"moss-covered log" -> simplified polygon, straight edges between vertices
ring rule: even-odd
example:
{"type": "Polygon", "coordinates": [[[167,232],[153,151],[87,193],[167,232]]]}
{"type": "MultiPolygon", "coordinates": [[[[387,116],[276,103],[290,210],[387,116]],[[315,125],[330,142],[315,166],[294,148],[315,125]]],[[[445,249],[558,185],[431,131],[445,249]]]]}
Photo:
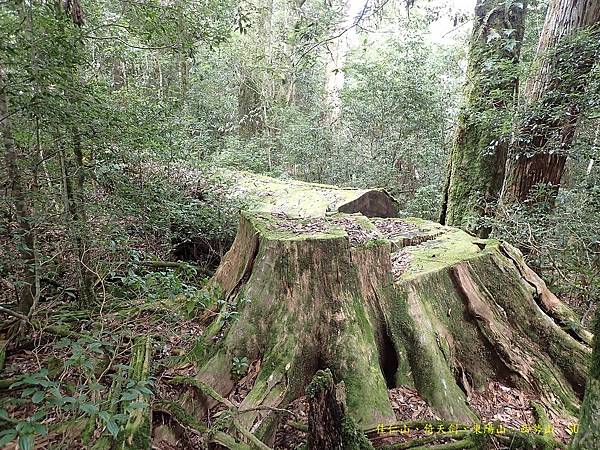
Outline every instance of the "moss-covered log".
{"type": "MultiPolygon", "coordinates": [[[[129,417],[124,429],[121,442],[119,448],[126,450],[130,450],[146,448],[150,448],[151,430],[152,426],[149,395],[146,393],[140,392],[135,400],[139,406],[129,412],[129,417]]],[[[147,389],[146,385],[149,381],[152,352],[151,338],[147,336],[136,337],[132,350],[130,380],[134,381],[147,389]]],[[[127,410],[130,405],[126,404],[123,409],[127,410]]]]}
{"type": "Polygon", "coordinates": [[[243,171],[235,171],[219,168],[203,168],[201,187],[214,190],[217,185],[229,199],[242,201],[246,209],[267,212],[284,212],[291,217],[317,217],[323,215],[327,212],[361,213],[369,217],[395,217],[398,213],[399,206],[396,200],[383,189],[364,189],[342,188],[335,186],[291,180],[278,179],[243,171]]]}
{"type": "MultiPolygon", "coordinates": [[[[239,423],[268,444],[280,416],[278,410],[301,395],[318,369],[330,369],[336,383],[344,381],[348,414],[360,428],[396,421],[387,394],[388,388],[401,384],[413,385],[443,419],[472,424],[478,420],[468,401],[468,392],[495,380],[531,393],[553,408],[576,414],[584,388],[590,350],[582,336],[559,320],[569,311],[546,288],[542,280],[531,275],[518,250],[502,242],[476,239],[461,230],[418,219],[370,219],[360,214],[334,214],[318,218],[296,219],[265,212],[242,212],[236,241],[225,257],[211,282],[221,285],[223,296],[218,312],[191,355],[198,365],[197,379],[210,385],[225,398],[234,388],[241,370],[240,361],[247,361],[258,370],[251,389],[239,406],[239,423]]],[[[187,407],[201,418],[216,402],[209,396],[188,399],[187,407]]]]}

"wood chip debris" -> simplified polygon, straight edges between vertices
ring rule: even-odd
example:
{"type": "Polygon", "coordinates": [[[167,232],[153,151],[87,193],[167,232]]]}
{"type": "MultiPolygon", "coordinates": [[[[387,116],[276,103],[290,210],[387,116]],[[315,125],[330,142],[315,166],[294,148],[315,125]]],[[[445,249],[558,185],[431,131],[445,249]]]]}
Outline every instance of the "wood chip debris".
{"type": "Polygon", "coordinates": [[[381,239],[382,237],[378,230],[374,229],[366,229],[354,220],[347,217],[336,217],[331,219],[331,222],[343,228],[346,232],[349,238],[351,245],[360,245],[372,240],[381,239]]]}
{"type": "Polygon", "coordinates": [[[271,214],[277,219],[277,223],[271,229],[282,230],[300,234],[307,233],[325,233],[329,232],[334,228],[341,228],[347,233],[351,246],[363,244],[369,241],[382,238],[382,236],[377,229],[368,229],[361,225],[358,221],[348,217],[338,217],[312,218],[301,221],[297,219],[291,218],[283,213],[278,212],[271,214]]]}
{"type": "Polygon", "coordinates": [[[410,264],[412,259],[411,255],[408,251],[404,250],[400,250],[391,254],[392,273],[395,279],[399,279],[406,270],[410,264]]]}
{"type": "Polygon", "coordinates": [[[379,231],[384,236],[388,239],[392,240],[396,239],[400,237],[405,237],[406,234],[418,231],[418,228],[410,224],[398,219],[371,219],[374,224],[379,231]]]}
{"type": "MultiPolygon", "coordinates": [[[[482,390],[474,390],[469,399],[469,404],[478,415],[482,426],[486,424],[495,422],[502,425],[508,429],[519,431],[528,427],[533,430],[535,425],[535,419],[531,406],[532,396],[517,389],[506,386],[498,382],[491,382],[482,390]]],[[[413,421],[431,422],[441,419],[413,387],[399,386],[388,391],[388,397],[398,422],[413,421]]],[[[306,440],[306,433],[290,425],[294,421],[307,426],[308,404],[304,396],[293,401],[286,409],[292,414],[284,414],[275,435],[274,449],[287,450],[297,449],[306,440]]],[[[414,429],[407,435],[402,435],[398,433],[384,434],[374,439],[375,446],[390,445],[419,437],[427,436],[422,431],[414,429]]],[[[566,431],[570,423],[568,419],[556,416],[549,411],[549,415],[553,428],[553,435],[555,439],[568,443],[569,437],[566,431]]]]}
{"type": "Polygon", "coordinates": [[[273,217],[277,218],[277,222],[271,229],[287,231],[299,234],[310,233],[326,233],[331,230],[331,225],[321,218],[312,218],[301,221],[297,219],[294,219],[282,213],[272,213],[273,217]]]}

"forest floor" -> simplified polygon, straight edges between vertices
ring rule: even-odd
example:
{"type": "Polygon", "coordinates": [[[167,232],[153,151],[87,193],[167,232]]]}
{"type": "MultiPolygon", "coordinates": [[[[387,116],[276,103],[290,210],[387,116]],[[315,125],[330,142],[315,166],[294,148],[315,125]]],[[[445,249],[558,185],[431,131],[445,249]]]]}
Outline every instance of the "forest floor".
{"type": "MultiPolygon", "coordinates": [[[[42,304],[25,334],[9,344],[0,377],[0,418],[11,418],[10,423],[3,422],[0,437],[12,428],[19,436],[31,436],[31,447],[21,444],[21,448],[89,448],[108,437],[116,438],[140,405],[134,406],[136,400],[141,404],[149,402],[152,421],[152,448],[169,450],[200,448],[200,437],[196,430],[178,426],[160,405],[166,401],[179,401],[189,388],[172,382],[178,377],[193,377],[197,368],[187,357],[204,328],[195,318],[200,312],[196,303],[189,307],[189,300],[180,295],[169,299],[141,300],[113,300],[82,309],[67,298],[60,302],[42,304]],[[132,378],[133,345],[139,337],[151,337],[151,358],[147,380],[132,378]],[[123,383],[118,395],[114,395],[114,383],[123,383]]],[[[515,389],[491,382],[484,391],[469,391],[469,401],[481,418],[481,423],[470,428],[481,433],[502,433],[503,428],[528,433],[545,434],[552,433],[557,440],[567,443],[573,426],[570,420],[550,411],[551,429],[537,428],[532,402],[536,400],[515,389]]],[[[407,424],[394,427],[382,426],[370,431],[368,436],[376,447],[403,442],[444,442],[450,440],[453,429],[448,423],[443,423],[411,387],[399,386],[389,390],[389,396],[399,423],[407,424]]],[[[274,449],[294,449],[304,442],[307,419],[307,402],[302,396],[287,407],[275,436],[274,449]]],[[[227,399],[237,408],[252,386],[261,361],[248,361],[240,373],[238,384],[227,399]]],[[[217,425],[225,407],[218,405],[211,409],[204,422],[209,427],[217,425]]],[[[17,449],[16,437],[0,446],[4,450],[17,449]]],[[[462,431],[457,423],[456,433],[462,431]]]]}

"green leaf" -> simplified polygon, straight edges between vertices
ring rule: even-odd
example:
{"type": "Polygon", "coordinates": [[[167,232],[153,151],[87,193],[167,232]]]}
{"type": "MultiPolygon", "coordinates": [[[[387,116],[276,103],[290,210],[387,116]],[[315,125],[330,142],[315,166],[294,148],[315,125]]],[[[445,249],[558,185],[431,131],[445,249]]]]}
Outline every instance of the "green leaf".
{"type": "Polygon", "coordinates": [[[34,429],[32,425],[29,421],[20,421],[16,426],[15,428],[17,432],[21,435],[29,434],[33,433],[34,429]]]}
{"type": "Polygon", "coordinates": [[[10,419],[10,418],[7,411],[4,409],[0,409],[0,420],[9,421],[10,419]]]}
{"type": "Polygon", "coordinates": [[[92,415],[98,413],[99,409],[95,404],[91,403],[84,403],[80,405],[80,410],[88,414],[92,415]]]}
{"type": "Polygon", "coordinates": [[[1,432],[0,433],[0,448],[4,447],[7,444],[13,440],[17,435],[17,434],[16,430],[12,429],[8,429],[1,432]]]}
{"type": "Polygon", "coordinates": [[[31,399],[34,404],[38,404],[42,402],[45,398],[45,392],[41,391],[36,391],[33,395],[31,399]]]}
{"type": "Polygon", "coordinates": [[[152,391],[148,388],[143,386],[139,388],[139,392],[146,395],[152,395],[152,391]]]}
{"type": "Polygon", "coordinates": [[[139,394],[140,393],[134,390],[129,390],[125,392],[124,392],[120,399],[123,401],[130,401],[135,400],[138,398],[139,394]]]}
{"type": "Polygon", "coordinates": [[[129,404],[127,409],[130,411],[143,409],[147,407],[148,405],[147,403],[143,402],[133,402],[129,404]]]}
{"type": "Polygon", "coordinates": [[[41,409],[37,411],[30,417],[29,421],[38,421],[45,417],[46,415],[46,411],[42,409],[41,409]]]}
{"type": "Polygon", "coordinates": [[[27,397],[31,396],[35,393],[38,392],[36,388],[31,387],[24,390],[23,391],[21,395],[21,397],[27,397]]]}
{"type": "Polygon", "coordinates": [[[46,436],[48,432],[48,429],[46,425],[39,423],[34,423],[33,425],[35,433],[41,436],[46,436]]]}
{"type": "Polygon", "coordinates": [[[98,415],[104,422],[108,423],[111,419],[111,418],[110,414],[106,411],[101,411],[98,415]]]}
{"type": "Polygon", "coordinates": [[[33,450],[34,446],[34,440],[35,442],[34,435],[32,434],[27,434],[19,436],[18,442],[19,448],[21,450],[33,450]]]}
{"type": "Polygon", "coordinates": [[[112,420],[109,420],[107,423],[107,428],[108,430],[115,439],[116,439],[118,435],[119,429],[118,425],[112,420]]]}

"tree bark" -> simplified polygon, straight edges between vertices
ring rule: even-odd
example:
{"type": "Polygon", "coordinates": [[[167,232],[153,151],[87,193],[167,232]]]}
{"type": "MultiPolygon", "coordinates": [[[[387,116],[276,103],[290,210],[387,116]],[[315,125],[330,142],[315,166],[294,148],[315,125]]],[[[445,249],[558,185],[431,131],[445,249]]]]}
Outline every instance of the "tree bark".
{"type": "Polygon", "coordinates": [[[572,450],[596,450],[600,449],[600,310],[596,313],[593,351],[590,370],[587,382],[584,400],[581,409],[579,431],[574,438],[571,447],[572,450]]]}
{"type": "Polygon", "coordinates": [[[21,285],[18,289],[17,309],[27,316],[34,304],[36,296],[36,282],[37,264],[35,252],[35,232],[32,226],[32,217],[29,203],[26,196],[26,188],[23,182],[21,170],[18,163],[19,157],[13,135],[11,123],[11,115],[5,73],[0,66],[0,131],[5,151],[5,160],[6,170],[10,185],[18,232],[18,240],[17,245],[23,265],[24,273],[21,285]]]}
{"type": "Polygon", "coordinates": [[[78,289],[81,301],[84,305],[94,301],[95,298],[93,273],[91,269],[89,229],[89,225],[85,208],[85,169],[83,157],[82,139],[80,129],[75,126],[72,131],[73,135],[73,152],[75,163],[76,176],[72,199],[70,203],[71,208],[71,212],[74,228],[74,241],[76,248],[78,280],[78,289]]]}
{"type": "Polygon", "coordinates": [[[306,390],[309,405],[308,418],[309,427],[307,441],[308,450],[319,450],[323,449],[334,450],[352,449],[357,450],[373,450],[373,447],[361,431],[357,431],[356,424],[347,415],[346,397],[345,386],[343,382],[335,385],[331,371],[327,369],[318,371],[306,390]]]}
{"type": "Polygon", "coordinates": [[[478,0],[475,11],[475,19],[469,50],[469,62],[465,92],[465,103],[459,116],[455,141],[451,151],[440,223],[461,227],[485,238],[491,230],[479,222],[481,218],[490,215],[502,187],[508,144],[506,130],[515,101],[518,85],[516,66],[519,60],[524,28],[525,3],[507,2],[503,0],[478,0]]]}
{"type": "Polygon", "coordinates": [[[534,62],[535,73],[529,79],[525,92],[526,108],[511,146],[501,201],[507,205],[528,200],[534,203],[546,201],[553,206],[572,144],[578,119],[585,106],[585,92],[590,72],[600,56],[600,2],[593,0],[552,0],[549,6],[534,62]],[[534,199],[532,188],[537,185],[545,189],[534,199]]]}

